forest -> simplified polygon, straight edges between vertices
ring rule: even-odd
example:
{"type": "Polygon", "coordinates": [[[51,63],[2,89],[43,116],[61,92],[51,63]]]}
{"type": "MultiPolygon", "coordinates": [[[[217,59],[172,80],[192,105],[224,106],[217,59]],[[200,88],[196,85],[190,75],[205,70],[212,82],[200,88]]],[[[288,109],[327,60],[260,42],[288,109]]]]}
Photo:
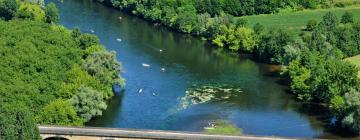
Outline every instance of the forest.
{"type": "Polygon", "coordinates": [[[280,75],[287,79],[292,92],[300,101],[324,104],[329,108],[336,118],[339,125],[356,133],[360,133],[360,96],[359,87],[358,68],[344,59],[350,57],[355,56],[360,54],[360,22],[355,19],[353,13],[347,12],[340,17],[331,12],[326,13],[322,19],[314,20],[309,20],[305,28],[300,31],[300,34],[294,34],[280,27],[274,28],[267,28],[263,25],[258,23],[250,27],[247,20],[241,17],[247,15],[270,14],[286,11],[297,11],[305,9],[312,9],[336,7],[344,7],[350,5],[359,4],[355,1],[305,0],[306,1],[290,0],[283,1],[277,0],[188,0],[183,1],[175,0],[134,0],[130,1],[126,0],[101,0],[99,1],[141,17],[152,22],[159,23],[175,31],[205,37],[212,45],[224,48],[234,52],[251,54],[259,61],[267,63],[283,65],[283,69],[280,75]]]}
{"type": "Polygon", "coordinates": [[[0,0],[0,54],[1,58],[0,63],[0,133],[0,139],[40,139],[37,125],[40,124],[74,126],[81,126],[92,118],[96,116],[102,115],[102,111],[106,109],[108,104],[105,102],[113,96],[112,87],[115,84],[124,86],[124,79],[120,76],[121,70],[121,64],[115,60],[115,52],[109,52],[99,43],[99,39],[95,35],[81,33],[79,29],[69,30],[64,27],[56,24],[59,18],[56,6],[52,3],[45,5],[32,1],[28,1],[0,0]]]}

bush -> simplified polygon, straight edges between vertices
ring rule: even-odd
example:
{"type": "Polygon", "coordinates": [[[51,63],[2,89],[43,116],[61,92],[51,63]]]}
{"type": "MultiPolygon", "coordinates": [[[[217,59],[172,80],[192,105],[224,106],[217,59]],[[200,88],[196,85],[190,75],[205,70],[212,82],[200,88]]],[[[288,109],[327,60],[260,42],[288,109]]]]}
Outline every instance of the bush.
{"type": "Polygon", "coordinates": [[[123,86],[124,84],[124,80],[120,77],[119,76],[121,72],[121,67],[120,63],[116,61],[115,56],[115,52],[110,53],[108,52],[98,52],[88,56],[85,60],[84,64],[83,65],[84,70],[88,72],[90,75],[95,77],[100,80],[102,84],[107,86],[111,85],[116,84],[123,86]]]}
{"type": "Polygon", "coordinates": [[[7,105],[3,103],[1,103],[0,110],[0,139],[7,140],[16,140],[14,139],[22,140],[40,140],[40,137],[39,132],[37,126],[34,120],[33,119],[32,114],[28,111],[29,109],[21,104],[7,105]]]}
{"type": "Polygon", "coordinates": [[[71,104],[75,107],[77,113],[83,120],[88,121],[93,117],[102,115],[102,111],[106,109],[107,106],[103,98],[102,93],[99,92],[89,87],[87,87],[81,86],[76,93],[70,100],[71,104]]]}
{"type": "Polygon", "coordinates": [[[345,23],[343,24],[349,23],[353,23],[354,22],[354,18],[352,13],[347,11],[347,12],[344,13],[341,19],[341,23],[345,23]]]}
{"type": "Polygon", "coordinates": [[[17,18],[28,19],[36,21],[43,22],[45,21],[45,13],[41,8],[39,5],[35,5],[27,3],[22,3],[24,4],[21,4],[19,9],[16,14],[16,16],[17,18]]]}
{"type": "Polygon", "coordinates": [[[83,120],[77,116],[76,112],[74,108],[70,103],[69,101],[61,100],[57,100],[52,102],[45,107],[43,109],[39,114],[35,117],[37,121],[41,124],[64,125],[62,126],[79,126],[83,125],[83,120]]]}
{"type": "Polygon", "coordinates": [[[47,23],[57,23],[59,19],[58,10],[56,7],[57,6],[53,3],[49,3],[45,8],[46,20],[47,23]]]}
{"type": "Polygon", "coordinates": [[[0,17],[4,18],[5,20],[9,20],[13,18],[15,15],[18,8],[18,6],[15,0],[2,0],[4,1],[0,1],[0,17]]]}
{"type": "Polygon", "coordinates": [[[317,20],[310,20],[307,22],[306,29],[304,30],[309,31],[314,31],[317,27],[318,23],[317,20]]]}
{"type": "Polygon", "coordinates": [[[342,125],[345,127],[349,128],[353,131],[359,134],[360,134],[360,92],[359,92],[355,90],[351,90],[350,92],[345,95],[346,106],[348,107],[348,113],[342,121],[342,125]]]}
{"type": "MultiPolygon", "coordinates": [[[[79,36],[79,40],[81,49],[86,50],[88,47],[99,44],[100,42],[98,38],[94,35],[90,34],[83,34],[79,36]]],[[[73,30],[75,31],[77,30],[73,30]]],[[[76,32],[72,32],[74,33],[76,32]]],[[[74,35],[76,34],[72,34],[74,35]]]]}

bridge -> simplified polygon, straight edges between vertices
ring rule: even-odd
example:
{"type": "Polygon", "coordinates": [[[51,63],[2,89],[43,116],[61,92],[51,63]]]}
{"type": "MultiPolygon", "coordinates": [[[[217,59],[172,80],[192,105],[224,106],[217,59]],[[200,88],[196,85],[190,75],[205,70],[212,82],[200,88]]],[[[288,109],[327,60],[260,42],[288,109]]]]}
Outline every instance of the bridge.
{"type": "Polygon", "coordinates": [[[49,126],[39,126],[40,133],[43,140],[154,140],[158,139],[167,140],[223,140],[271,140],[275,139],[280,140],[286,140],[283,138],[269,137],[247,136],[235,136],[213,135],[209,135],[200,133],[184,132],[169,131],[147,130],[120,129],[114,128],[110,128],[88,127],[71,127],[49,126]]]}

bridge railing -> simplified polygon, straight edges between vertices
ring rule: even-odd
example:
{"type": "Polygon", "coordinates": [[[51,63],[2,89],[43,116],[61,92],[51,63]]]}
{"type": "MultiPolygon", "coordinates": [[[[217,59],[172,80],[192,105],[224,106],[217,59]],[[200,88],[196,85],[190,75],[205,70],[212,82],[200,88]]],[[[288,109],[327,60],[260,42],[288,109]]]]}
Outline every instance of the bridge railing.
{"type": "Polygon", "coordinates": [[[79,136],[102,137],[126,138],[150,139],[163,139],[168,140],[166,139],[177,140],[207,140],[211,139],[222,140],[271,140],[276,139],[281,140],[285,140],[284,138],[270,137],[248,136],[235,136],[215,135],[211,135],[199,133],[187,132],[168,131],[150,130],[145,130],[123,129],[111,128],[89,127],[74,127],[52,126],[39,126],[40,134],[46,135],[69,136],[79,136]]]}

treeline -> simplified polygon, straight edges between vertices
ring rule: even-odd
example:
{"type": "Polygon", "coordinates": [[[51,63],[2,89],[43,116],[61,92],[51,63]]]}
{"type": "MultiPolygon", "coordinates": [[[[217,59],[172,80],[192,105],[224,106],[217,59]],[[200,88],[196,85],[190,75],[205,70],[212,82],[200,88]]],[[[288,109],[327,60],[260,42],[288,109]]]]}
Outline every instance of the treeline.
{"type": "Polygon", "coordinates": [[[302,101],[326,104],[338,119],[338,123],[345,127],[350,129],[357,133],[360,133],[360,106],[358,68],[343,59],[360,54],[360,22],[355,22],[352,13],[347,12],[339,19],[335,14],[328,12],[320,22],[313,20],[309,21],[303,32],[298,36],[291,34],[285,30],[280,28],[273,28],[265,30],[263,26],[258,23],[251,28],[247,27],[245,21],[240,24],[234,23],[229,26],[221,25],[220,31],[211,42],[215,45],[239,52],[245,52],[253,54],[259,61],[276,64],[280,64],[286,66],[281,75],[289,79],[292,92],[302,101]]]}
{"type": "Polygon", "coordinates": [[[139,16],[156,23],[160,23],[179,32],[188,33],[209,37],[216,35],[216,31],[219,25],[228,24],[231,20],[235,20],[234,16],[254,15],[261,14],[267,14],[276,13],[280,11],[295,11],[303,9],[316,8],[325,8],[339,5],[339,3],[331,0],[96,0],[128,12],[139,16]]]}
{"type": "Polygon", "coordinates": [[[58,20],[57,7],[52,3],[45,6],[29,1],[0,0],[0,36],[0,112],[0,139],[40,139],[36,124],[63,125],[80,126],[94,117],[102,114],[102,112],[107,106],[105,101],[113,96],[112,89],[113,84],[124,85],[124,80],[119,76],[121,72],[121,67],[120,63],[116,61],[114,52],[109,52],[99,43],[99,39],[95,36],[90,34],[82,34],[79,29],[70,30],[55,24],[58,20]]]}

